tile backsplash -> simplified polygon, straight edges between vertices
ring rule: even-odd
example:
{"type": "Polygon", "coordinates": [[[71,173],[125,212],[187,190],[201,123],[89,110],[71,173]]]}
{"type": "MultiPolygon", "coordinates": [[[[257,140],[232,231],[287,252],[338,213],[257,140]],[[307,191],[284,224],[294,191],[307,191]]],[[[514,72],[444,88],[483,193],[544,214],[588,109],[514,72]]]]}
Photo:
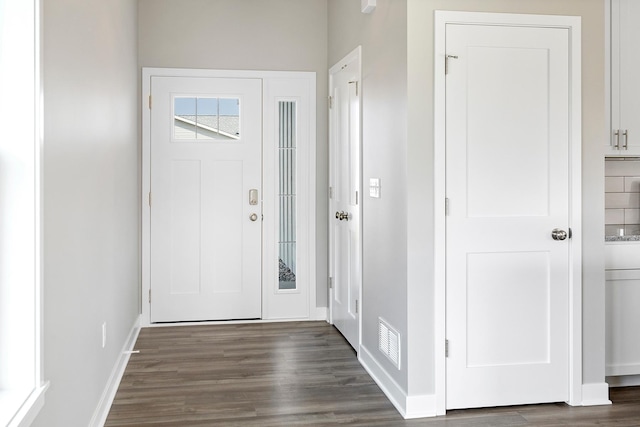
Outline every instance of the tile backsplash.
{"type": "Polygon", "coordinates": [[[607,158],[605,162],[605,234],[609,236],[640,235],[640,158],[607,158]]]}

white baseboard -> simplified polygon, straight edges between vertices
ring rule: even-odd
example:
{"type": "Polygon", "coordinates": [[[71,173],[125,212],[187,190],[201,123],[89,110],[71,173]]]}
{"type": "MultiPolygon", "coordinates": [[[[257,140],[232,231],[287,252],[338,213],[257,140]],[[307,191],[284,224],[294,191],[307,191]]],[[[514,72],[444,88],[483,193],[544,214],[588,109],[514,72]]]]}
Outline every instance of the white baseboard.
{"type": "Polygon", "coordinates": [[[640,375],[624,375],[622,376],[610,376],[606,377],[606,381],[610,387],[623,387],[636,386],[640,386],[640,375]]]}
{"type": "Polygon", "coordinates": [[[601,383],[590,383],[582,385],[582,406],[587,406],[610,405],[612,403],[609,399],[609,385],[605,382],[601,383]]]}
{"type": "Polygon", "coordinates": [[[316,307],[314,312],[313,310],[310,316],[310,319],[314,320],[318,320],[327,321],[328,319],[327,315],[328,311],[327,307],[316,307]]]}
{"type": "Polygon", "coordinates": [[[125,342],[119,358],[113,368],[110,376],[97,407],[89,424],[89,427],[103,427],[105,423],[118,388],[124,373],[130,357],[130,352],[134,347],[140,330],[141,316],[138,316],[135,321],[125,342]]]}
{"type": "Polygon", "coordinates": [[[398,411],[405,419],[409,419],[436,416],[436,402],[435,395],[422,395],[408,396],[404,390],[397,383],[375,359],[368,350],[364,346],[360,346],[359,357],[359,361],[372,378],[385,394],[398,411]]]}
{"type": "Polygon", "coordinates": [[[634,375],[640,372],[640,364],[620,364],[616,365],[606,365],[606,376],[621,376],[634,375]]]}

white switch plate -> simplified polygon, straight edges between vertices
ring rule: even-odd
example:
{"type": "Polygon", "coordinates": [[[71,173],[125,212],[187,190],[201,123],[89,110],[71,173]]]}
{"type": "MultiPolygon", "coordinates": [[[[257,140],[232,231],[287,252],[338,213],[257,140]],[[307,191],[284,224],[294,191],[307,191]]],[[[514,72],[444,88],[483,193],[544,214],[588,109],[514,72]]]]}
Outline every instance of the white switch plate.
{"type": "Polygon", "coordinates": [[[106,344],[107,334],[107,326],[106,322],[103,322],[102,327],[102,348],[105,348],[106,344]]]}
{"type": "Polygon", "coordinates": [[[380,179],[376,178],[370,178],[369,187],[369,191],[370,197],[375,198],[380,198],[380,179]]]}

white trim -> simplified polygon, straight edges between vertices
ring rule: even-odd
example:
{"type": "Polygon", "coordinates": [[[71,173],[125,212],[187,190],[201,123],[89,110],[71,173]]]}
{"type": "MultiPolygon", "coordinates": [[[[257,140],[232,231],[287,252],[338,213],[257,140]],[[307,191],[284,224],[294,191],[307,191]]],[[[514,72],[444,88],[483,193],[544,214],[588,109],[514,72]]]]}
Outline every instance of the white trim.
{"type": "Polygon", "coordinates": [[[436,416],[436,395],[408,395],[376,360],[367,349],[367,348],[361,345],[358,354],[358,358],[361,364],[367,372],[380,388],[404,419],[410,419],[436,416]]]}
{"type": "Polygon", "coordinates": [[[640,386],[640,375],[625,375],[623,376],[607,376],[606,381],[610,388],[617,387],[640,386]]]}
{"type": "Polygon", "coordinates": [[[316,307],[315,310],[312,310],[309,321],[310,320],[322,321],[326,321],[329,322],[328,315],[328,308],[326,307],[316,307]]]}
{"type": "Polygon", "coordinates": [[[612,84],[612,75],[611,71],[612,61],[612,51],[611,47],[612,39],[611,29],[612,31],[611,21],[612,9],[611,0],[604,0],[604,61],[605,65],[604,70],[605,85],[604,83],[605,93],[605,126],[608,136],[606,140],[607,144],[604,146],[605,150],[605,154],[610,154],[612,141],[612,108],[611,104],[612,84]]]}
{"type": "Polygon", "coordinates": [[[610,405],[613,403],[609,399],[609,385],[605,382],[601,383],[591,383],[582,385],[582,399],[581,406],[587,406],[610,405]]]}
{"type": "Polygon", "coordinates": [[[438,415],[446,414],[446,360],[444,354],[444,342],[446,335],[445,295],[446,291],[445,273],[446,269],[444,250],[446,246],[444,206],[445,192],[445,77],[443,72],[446,49],[445,38],[445,27],[447,23],[546,27],[565,28],[569,30],[570,56],[570,122],[570,195],[571,199],[570,216],[570,226],[573,232],[570,253],[569,362],[569,394],[567,403],[574,406],[582,404],[582,271],[581,251],[582,241],[581,210],[581,21],[580,17],[550,15],[536,15],[466,12],[435,11],[434,61],[434,203],[435,255],[434,259],[435,301],[435,342],[436,354],[435,379],[436,411],[438,415]]]}
{"type": "Polygon", "coordinates": [[[28,427],[33,422],[44,405],[45,401],[45,393],[49,387],[49,382],[47,381],[41,386],[34,390],[21,407],[6,427],[28,427]]]}
{"type": "MultiPolygon", "coordinates": [[[[315,320],[319,309],[316,305],[316,201],[316,173],[315,155],[316,139],[315,128],[316,124],[315,81],[315,72],[230,70],[187,69],[179,68],[156,68],[142,67],[142,90],[141,94],[142,116],[142,163],[141,190],[142,194],[141,211],[141,285],[142,292],[141,307],[141,327],[156,326],[150,323],[150,306],[148,299],[150,284],[150,211],[148,194],[150,190],[150,147],[151,143],[149,97],[151,93],[151,76],[176,77],[246,78],[251,79],[262,79],[263,82],[288,80],[293,81],[312,80],[314,87],[309,93],[310,98],[309,109],[309,142],[305,165],[309,175],[304,189],[300,188],[299,192],[305,191],[309,195],[306,206],[309,211],[306,213],[308,228],[306,251],[308,276],[308,309],[306,317],[293,317],[281,320],[295,321],[300,320],[315,320]]],[[[200,322],[196,324],[216,324],[216,322],[200,322]]],[[[264,141],[265,126],[263,122],[262,136],[264,141]]],[[[264,241],[263,246],[271,243],[264,241]]],[[[305,214],[298,210],[299,214],[305,214]]]]}
{"type": "Polygon", "coordinates": [[[130,357],[140,331],[140,316],[138,316],[135,321],[124,344],[120,355],[113,368],[110,376],[89,424],[89,427],[100,427],[104,426],[112,404],[128,363],[130,357]]]}
{"type": "Polygon", "coordinates": [[[640,370],[640,363],[635,363],[631,364],[606,364],[606,376],[621,376],[636,375],[640,370]]]}

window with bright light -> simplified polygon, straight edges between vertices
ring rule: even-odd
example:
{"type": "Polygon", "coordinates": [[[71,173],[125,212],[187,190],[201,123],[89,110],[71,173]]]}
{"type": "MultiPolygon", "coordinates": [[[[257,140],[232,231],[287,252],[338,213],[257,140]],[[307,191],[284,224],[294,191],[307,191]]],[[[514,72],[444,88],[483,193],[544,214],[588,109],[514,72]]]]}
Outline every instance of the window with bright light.
{"type": "Polygon", "coordinates": [[[0,127],[2,134],[0,141],[0,426],[29,425],[43,402],[44,387],[41,377],[41,343],[40,339],[41,321],[40,288],[40,119],[40,46],[39,0],[0,0],[0,127]]]}

